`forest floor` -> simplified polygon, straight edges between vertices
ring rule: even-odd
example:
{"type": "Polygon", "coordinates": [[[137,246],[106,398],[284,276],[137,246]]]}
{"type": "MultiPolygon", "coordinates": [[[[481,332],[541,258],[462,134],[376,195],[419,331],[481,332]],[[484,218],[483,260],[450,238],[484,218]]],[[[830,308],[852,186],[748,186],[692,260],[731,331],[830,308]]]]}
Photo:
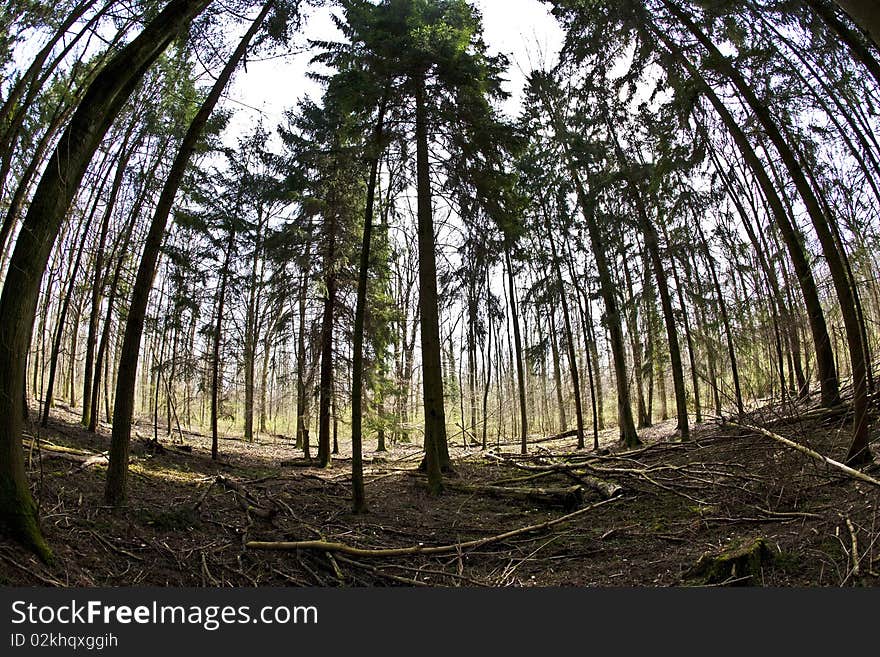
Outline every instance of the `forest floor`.
{"type": "MultiPolygon", "coordinates": [[[[102,503],[109,433],[89,434],[80,428],[73,413],[57,408],[48,427],[25,437],[25,458],[40,507],[44,534],[56,553],[56,566],[46,566],[13,542],[0,539],[0,584],[50,586],[645,586],[855,586],[880,584],[880,487],[862,482],[755,432],[713,422],[694,426],[689,443],[676,442],[670,422],[640,432],[645,446],[627,451],[616,444],[616,429],[602,432],[599,452],[575,450],[574,438],[536,441],[524,458],[512,442],[488,450],[452,446],[455,471],[442,497],[430,497],[417,470],[422,450],[415,444],[397,444],[384,454],[366,454],[366,488],[370,514],[350,513],[350,461],[343,452],[329,469],[281,465],[301,455],[288,440],[263,436],[255,442],[227,439],[220,442],[221,461],[212,462],[208,437],[186,434],[187,452],[166,441],[158,452],[143,438],[133,439],[128,506],[113,510],[102,503]],[[450,546],[438,554],[411,553],[381,557],[367,553],[254,549],[248,541],[330,541],[361,549],[450,546]],[[541,488],[523,497],[510,497],[505,489],[541,488]]],[[[830,417],[776,407],[750,419],[838,461],[845,455],[850,425],[843,414],[830,417]]],[[[880,429],[872,416],[872,437],[880,429]]],[[[877,476],[876,464],[864,471],[877,476]]]]}

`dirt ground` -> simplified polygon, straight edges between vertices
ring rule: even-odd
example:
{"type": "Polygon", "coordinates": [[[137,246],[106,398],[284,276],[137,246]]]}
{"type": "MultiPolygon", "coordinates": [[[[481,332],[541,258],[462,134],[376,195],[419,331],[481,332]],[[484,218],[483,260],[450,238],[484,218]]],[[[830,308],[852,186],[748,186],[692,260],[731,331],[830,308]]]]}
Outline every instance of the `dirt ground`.
{"type": "MultiPolygon", "coordinates": [[[[880,581],[879,487],[859,481],[762,435],[715,422],[695,426],[689,443],[676,442],[669,422],[641,432],[644,447],[626,451],[617,445],[615,429],[601,433],[601,451],[575,451],[575,439],[548,440],[537,437],[524,458],[513,443],[485,451],[453,445],[455,471],[442,497],[430,497],[416,470],[422,454],[418,445],[394,444],[386,454],[367,453],[366,488],[370,513],[356,516],[350,512],[350,461],[343,452],[329,469],[281,465],[301,455],[289,441],[265,436],[254,442],[221,440],[221,461],[212,462],[207,437],[186,434],[186,452],[166,441],[158,453],[141,437],[133,440],[128,506],[113,510],[102,503],[109,433],[87,434],[76,422],[76,416],[59,407],[47,427],[25,437],[25,455],[45,534],[57,557],[56,565],[46,567],[15,543],[0,539],[0,584],[18,586],[652,586],[872,586],[880,581]],[[333,541],[362,549],[452,546],[442,554],[413,553],[390,557],[312,550],[261,550],[245,546],[250,541],[319,541],[333,541]],[[498,488],[540,488],[546,495],[514,499],[498,488]],[[733,568],[706,570],[718,555],[732,556],[733,568]],[[556,495],[561,489],[578,492],[574,500],[556,495]],[[594,487],[599,480],[611,485],[603,494],[594,487]]],[[[845,416],[824,417],[776,409],[750,419],[838,461],[844,457],[850,428],[845,416]]],[[[877,477],[877,465],[864,470],[877,477]]]]}

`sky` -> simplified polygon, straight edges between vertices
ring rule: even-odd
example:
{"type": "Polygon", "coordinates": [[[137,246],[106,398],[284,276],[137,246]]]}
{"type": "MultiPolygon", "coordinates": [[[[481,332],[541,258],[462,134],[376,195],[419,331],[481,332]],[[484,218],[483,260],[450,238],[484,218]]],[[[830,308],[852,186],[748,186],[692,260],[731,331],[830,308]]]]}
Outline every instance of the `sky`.
{"type": "MultiPolygon", "coordinates": [[[[312,9],[297,40],[301,51],[287,57],[248,62],[246,68],[238,72],[226,96],[226,104],[238,111],[226,136],[231,137],[247,130],[262,120],[265,127],[271,130],[282,122],[284,110],[293,107],[306,94],[318,101],[321,91],[319,85],[306,77],[312,54],[304,47],[305,39],[340,40],[341,36],[329,16],[330,8],[312,9]]],[[[485,40],[491,53],[501,52],[510,58],[510,67],[505,88],[512,95],[502,108],[511,118],[518,114],[522,99],[525,77],[534,67],[555,63],[563,38],[563,32],[544,4],[537,0],[471,0],[483,16],[485,40]]]]}

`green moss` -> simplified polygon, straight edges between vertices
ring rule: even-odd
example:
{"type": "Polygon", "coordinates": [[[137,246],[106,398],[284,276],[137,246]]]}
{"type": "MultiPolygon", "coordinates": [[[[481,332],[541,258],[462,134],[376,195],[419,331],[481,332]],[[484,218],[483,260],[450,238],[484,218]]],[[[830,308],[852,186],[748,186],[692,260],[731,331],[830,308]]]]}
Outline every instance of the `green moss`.
{"type": "Polygon", "coordinates": [[[709,515],[717,514],[719,511],[719,507],[715,505],[694,505],[686,507],[689,511],[695,515],[702,517],[709,515]]]}
{"type": "Polygon", "coordinates": [[[738,585],[752,585],[760,582],[762,568],[774,561],[775,557],[764,538],[757,537],[748,541],[734,541],[718,554],[703,554],[693,568],[689,571],[688,576],[692,578],[696,578],[707,584],[716,584],[735,579],[738,585]]]}
{"type": "Polygon", "coordinates": [[[9,482],[5,485],[0,487],[0,532],[16,540],[32,551],[46,564],[50,565],[54,563],[54,556],[48,544],[42,535],[39,525],[36,506],[26,485],[22,486],[15,486],[13,482],[9,482]]]}

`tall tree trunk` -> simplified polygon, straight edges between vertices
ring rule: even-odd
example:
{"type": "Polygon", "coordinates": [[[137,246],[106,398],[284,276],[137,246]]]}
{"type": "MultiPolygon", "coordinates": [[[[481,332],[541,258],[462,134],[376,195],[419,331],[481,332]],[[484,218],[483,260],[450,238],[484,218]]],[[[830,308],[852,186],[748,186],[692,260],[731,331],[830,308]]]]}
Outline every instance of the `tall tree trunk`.
{"type": "Polygon", "coordinates": [[[40,532],[37,520],[37,509],[27,485],[21,442],[25,362],[33,326],[41,278],[62,222],[95,151],[104,135],[147,70],[163,51],[208,4],[211,0],[172,0],[144,29],[142,33],[118,53],[95,78],[66,129],[36,189],[12,255],[0,302],[0,369],[4,374],[0,381],[0,531],[18,539],[45,560],[52,559],[51,552],[40,532]]]}
{"type": "Polygon", "coordinates": [[[238,45],[190,124],[178,150],[159,198],[152,218],[136,276],[120,354],[115,398],[112,435],[105,498],[109,504],[118,504],[125,500],[130,440],[138,357],[147,305],[168,218],[191,157],[207,122],[222,93],[247,50],[251,40],[262,24],[274,2],[269,0],[238,45]]]}
{"type": "Polygon", "coordinates": [[[422,376],[425,429],[425,456],[422,465],[428,476],[429,491],[436,495],[442,491],[442,471],[452,469],[448,453],[443,388],[436,263],[436,248],[434,232],[428,139],[428,120],[425,93],[425,75],[418,75],[413,80],[416,109],[417,183],[418,244],[419,264],[419,300],[421,324],[422,376]]]}
{"type": "Polygon", "coordinates": [[[565,336],[567,345],[570,375],[572,380],[577,428],[577,449],[583,449],[585,445],[583,411],[581,397],[580,375],[578,370],[575,343],[568,303],[565,292],[559,259],[553,231],[546,206],[543,210],[546,230],[551,249],[551,253],[558,292],[563,313],[565,336]]]}
{"type": "Polygon", "coordinates": [[[261,262],[263,243],[263,234],[265,218],[263,205],[259,204],[257,208],[257,221],[253,237],[254,243],[248,287],[248,297],[245,321],[244,352],[244,379],[245,397],[244,420],[244,439],[252,442],[254,435],[256,356],[257,346],[259,341],[262,294],[261,293],[263,273],[261,266],[261,262]]]}
{"type": "Polygon", "coordinates": [[[364,215],[364,221],[357,295],[353,331],[352,377],[352,416],[351,420],[352,456],[353,512],[357,514],[366,513],[368,509],[365,496],[363,476],[363,440],[362,436],[363,404],[363,345],[370,257],[376,191],[380,158],[382,153],[385,115],[391,87],[387,84],[380,104],[368,156],[370,164],[370,170],[364,215]]]}
{"type": "Polygon", "coordinates": [[[630,339],[630,349],[632,354],[633,368],[633,376],[636,392],[636,412],[638,420],[638,428],[647,428],[652,424],[648,415],[644,390],[644,370],[643,355],[640,336],[642,332],[639,327],[638,314],[638,306],[634,291],[630,269],[625,253],[621,249],[622,266],[628,299],[629,312],[625,314],[628,327],[627,333],[630,339]]]}
{"type": "MultiPolygon", "coordinates": [[[[553,361],[553,368],[554,384],[556,392],[557,409],[559,426],[558,427],[559,432],[565,432],[567,423],[560,363],[560,353],[557,334],[557,330],[554,307],[549,309],[550,327],[550,337],[551,353],[553,361]]],[[[589,352],[586,358],[590,358],[589,352]]]]}
{"type": "Polygon", "coordinates": [[[744,413],[744,407],[739,374],[739,368],[734,345],[732,328],[727,303],[724,297],[716,269],[715,262],[710,250],[701,225],[697,220],[695,224],[714,290],[722,323],[724,330],[734,387],[735,402],[738,416],[741,417],[744,413]]]}
{"type": "MultiPolygon", "coordinates": [[[[681,283],[675,261],[675,257],[670,257],[670,266],[682,315],[690,366],[691,381],[694,394],[694,400],[695,420],[698,424],[702,422],[702,410],[699,386],[699,375],[697,366],[694,342],[690,327],[690,323],[681,283]]],[[[665,226],[661,224],[663,231],[664,240],[669,244],[669,237],[667,232],[665,226]]]]}
{"type": "Polygon", "coordinates": [[[297,408],[296,441],[298,446],[303,449],[305,458],[311,459],[309,432],[309,418],[308,414],[309,398],[306,383],[306,308],[310,262],[310,247],[307,242],[302,262],[302,272],[298,303],[299,323],[297,334],[297,408]]]}
{"type": "Polygon", "coordinates": [[[326,294],[323,304],[321,332],[321,349],[318,445],[318,459],[320,467],[329,467],[331,460],[331,404],[333,396],[334,356],[334,318],[337,294],[336,257],[336,240],[337,220],[335,209],[331,209],[329,216],[325,218],[328,244],[324,262],[326,294]]]}
{"type": "Polygon", "coordinates": [[[595,218],[591,212],[587,194],[579,173],[572,157],[565,129],[560,120],[548,97],[544,94],[542,101],[554,127],[556,138],[562,149],[565,167],[574,186],[580,210],[586,224],[599,278],[600,290],[605,306],[605,318],[609,333],[611,350],[615,372],[618,403],[618,422],[621,443],[629,447],[633,447],[641,444],[632,415],[624,340],[615,286],[606,254],[606,244],[595,218]]]}
{"type": "MultiPolygon", "coordinates": [[[[640,191],[632,180],[627,179],[627,185],[630,196],[635,206],[639,223],[659,294],[664,318],[676,401],[677,421],[676,429],[683,441],[689,439],[689,427],[683,369],[677,330],[668,281],[660,253],[659,235],[649,215],[640,191]]],[[[617,155],[624,169],[629,169],[629,164],[612,125],[609,119],[605,119],[613,138],[617,155]]]]}
{"type": "MultiPolygon", "coordinates": [[[[150,184],[163,161],[166,150],[172,140],[168,139],[160,147],[153,165],[144,180],[142,188],[134,205],[127,224],[117,236],[111,252],[117,254],[115,267],[110,281],[105,322],[95,351],[93,371],[90,393],[91,406],[89,415],[84,420],[88,431],[94,433],[97,429],[100,412],[100,390],[102,381],[106,390],[106,377],[102,378],[102,368],[104,364],[112,326],[112,318],[115,304],[119,291],[119,285],[136,222],[139,217],[137,210],[141,206],[150,190],[150,184]]],[[[102,289],[110,272],[106,272],[99,284],[102,289]]],[[[96,315],[100,310],[100,299],[97,300],[96,315]]],[[[145,364],[146,372],[151,369],[145,364]]]]}
{"type": "Polygon", "coordinates": [[[126,147],[135,123],[133,122],[125,136],[106,208],[103,216],[95,249],[95,256],[91,295],[91,306],[87,336],[84,369],[82,424],[88,426],[91,413],[92,399],[93,363],[96,344],[101,302],[105,278],[104,263],[106,242],[116,200],[121,187],[128,163],[140,141],[131,150],[126,147]]]}
{"type": "Polygon", "coordinates": [[[514,352],[516,364],[520,415],[520,438],[521,454],[527,454],[528,421],[527,414],[525,377],[523,361],[523,350],[520,324],[516,301],[515,283],[510,254],[510,246],[505,243],[504,253],[508,279],[509,297],[509,306],[513,328],[514,342],[514,352]]]}
{"type": "Polygon", "coordinates": [[[582,213],[586,222],[599,276],[600,290],[605,306],[605,318],[608,329],[615,372],[618,401],[618,418],[620,441],[629,448],[641,445],[633,419],[630,399],[625,349],[616,295],[616,290],[611,274],[610,268],[606,258],[604,241],[594,217],[590,213],[585,191],[579,177],[568,157],[570,173],[574,181],[582,213]]]}
{"type": "MultiPolygon", "coordinates": [[[[48,425],[49,411],[53,404],[54,386],[63,336],[68,312],[74,295],[86,239],[88,235],[97,205],[97,200],[83,228],[69,276],[67,287],[62,300],[57,319],[51,348],[49,372],[47,383],[44,393],[41,424],[44,428],[48,425]]],[[[78,327],[74,326],[72,331],[76,332],[78,327]]]]}
{"type": "Polygon", "coordinates": [[[491,310],[490,304],[491,294],[489,283],[490,276],[489,267],[486,267],[485,274],[485,289],[487,297],[487,320],[486,343],[484,367],[484,375],[482,401],[482,437],[481,441],[482,449],[485,450],[489,447],[487,443],[488,437],[488,400],[491,383],[492,359],[492,336],[494,328],[494,316],[491,310]]]}
{"type": "Polygon", "coordinates": [[[231,260],[235,245],[236,231],[230,228],[221,273],[221,278],[217,297],[214,324],[211,367],[211,400],[210,417],[212,445],[211,450],[212,460],[219,460],[219,443],[218,426],[219,404],[220,374],[220,356],[222,340],[222,331],[226,294],[230,272],[231,260]]]}
{"type": "MultiPolygon", "coordinates": [[[[854,421],[853,436],[846,460],[851,465],[865,463],[871,460],[868,442],[868,396],[866,356],[863,347],[861,328],[857,314],[858,293],[851,285],[846,269],[845,254],[841,252],[835,240],[830,224],[835,219],[825,214],[805,175],[792,146],[787,142],[765,104],[760,101],[741,73],[717,48],[714,44],[684,12],[670,0],[662,0],[670,11],[710,53],[713,65],[731,81],[753,112],[782,159],[808,212],[822,248],[838,298],[844,322],[853,380],[853,399],[854,421]]],[[[847,1],[848,9],[865,12],[870,4],[859,0],[847,1]]],[[[880,19],[875,18],[866,28],[880,28],[880,19]]],[[[872,38],[876,40],[880,33],[875,31],[872,38]]],[[[867,13],[859,13],[861,17],[867,20],[867,13]]]]}
{"type": "Polygon", "coordinates": [[[792,221],[764,166],[740,125],[695,67],[683,54],[679,48],[661,32],[657,31],[658,36],[693,78],[699,82],[703,91],[730,134],[759,185],[772,213],[772,217],[780,232],[797,276],[808,317],[816,358],[823,406],[832,407],[840,402],[838,377],[834,359],[833,347],[828,331],[817,287],[808,259],[803,235],[792,221]]]}
{"type": "MultiPolygon", "coordinates": [[[[53,403],[54,385],[65,323],[70,304],[78,278],[79,270],[85,248],[85,243],[98,208],[101,193],[111,170],[108,167],[106,172],[96,186],[91,203],[91,209],[85,224],[81,229],[80,239],[68,281],[67,289],[63,299],[56,324],[51,351],[49,374],[44,396],[41,423],[44,428],[48,425],[49,411],[53,403]]],[[[121,185],[121,175],[117,171],[105,214],[111,214],[118,190],[121,185]]],[[[120,165],[123,169],[127,160],[126,153],[127,135],[120,151],[120,165]]]]}

